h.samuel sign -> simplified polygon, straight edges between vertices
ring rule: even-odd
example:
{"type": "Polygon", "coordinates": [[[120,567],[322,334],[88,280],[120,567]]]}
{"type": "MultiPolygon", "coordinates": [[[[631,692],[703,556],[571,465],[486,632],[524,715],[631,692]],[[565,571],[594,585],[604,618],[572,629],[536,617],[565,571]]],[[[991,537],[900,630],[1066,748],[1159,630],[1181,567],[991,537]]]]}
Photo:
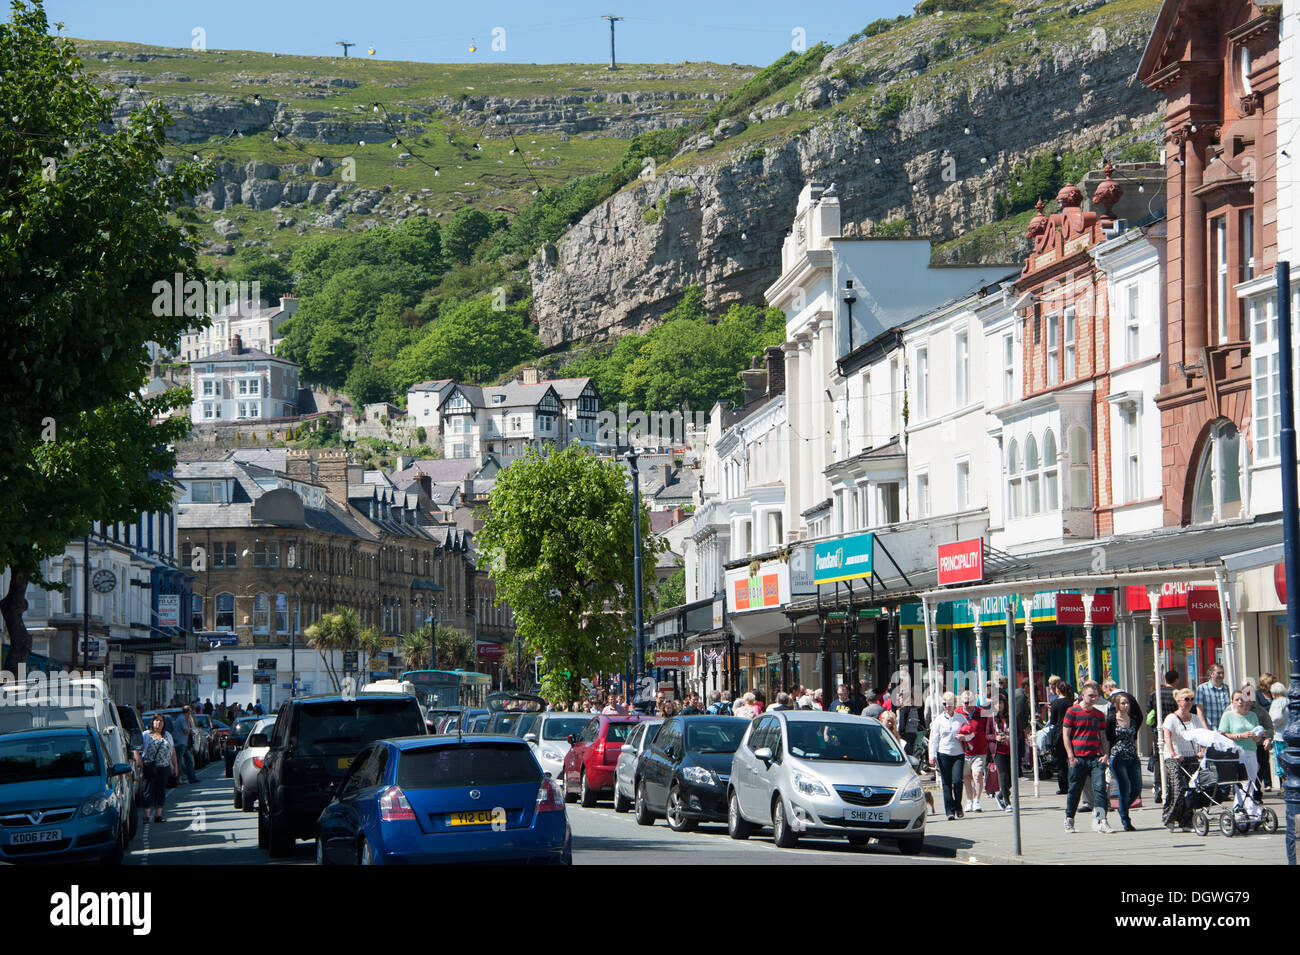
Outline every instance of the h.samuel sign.
{"type": "Polygon", "coordinates": [[[874,535],[869,533],[814,544],[814,581],[817,585],[872,576],[873,563],[874,535]]]}

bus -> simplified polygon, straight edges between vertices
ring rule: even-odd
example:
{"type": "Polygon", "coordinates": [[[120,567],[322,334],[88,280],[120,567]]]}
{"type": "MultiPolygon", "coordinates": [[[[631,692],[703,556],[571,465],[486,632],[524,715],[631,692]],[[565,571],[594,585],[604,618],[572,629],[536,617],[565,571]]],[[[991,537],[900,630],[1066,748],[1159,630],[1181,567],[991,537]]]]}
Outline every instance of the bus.
{"type": "Polygon", "coordinates": [[[400,680],[414,685],[417,698],[426,710],[457,708],[484,709],[491,682],[488,675],[471,671],[414,670],[401,673],[400,680]]]}

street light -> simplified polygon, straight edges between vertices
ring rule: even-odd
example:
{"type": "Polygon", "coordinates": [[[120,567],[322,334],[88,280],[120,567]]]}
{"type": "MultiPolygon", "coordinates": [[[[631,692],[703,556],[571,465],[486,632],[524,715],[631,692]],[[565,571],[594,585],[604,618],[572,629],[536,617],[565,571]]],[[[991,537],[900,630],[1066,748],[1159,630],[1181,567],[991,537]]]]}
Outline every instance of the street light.
{"type": "Polygon", "coordinates": [[[633,448],[626,456],[631,473],[634,500],[633,517],[634,573],[635,621],[634,693],[639,692],[645,668],[645,652],[643,626],[642,585],[642,564],[640,534],[640,521],[639,472],[637,467],[639,452],[633,448]]]}

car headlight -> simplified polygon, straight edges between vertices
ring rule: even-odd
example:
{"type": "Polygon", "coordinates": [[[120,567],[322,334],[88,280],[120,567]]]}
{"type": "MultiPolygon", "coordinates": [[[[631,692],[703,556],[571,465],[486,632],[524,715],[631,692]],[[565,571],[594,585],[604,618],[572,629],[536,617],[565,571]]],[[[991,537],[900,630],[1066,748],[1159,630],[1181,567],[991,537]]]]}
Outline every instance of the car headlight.
{"type": "Polygon", "coordinates": [[[915,783],[901,791],[899,796],[899,800],[904,802],[915,801],[920,801],[923,797],[923,792],[922,788],[919,784],[915,783]]]}
{"type": "Polygon", "coordinates": [[[707,768],[696,766],[690,766],[682,769],[682,775],[685,780],[694,784],[714,787],[720,784],[715,774],[707,768]]]}
{"type": "Polygon", "coordinates": [[[91,796],[86,799],[80,811],[80,815],[85,816],[90,816],[100,814],[105,812],[109,809],[111,802],[111,797],[106,793],[99,793],[91,796]]]}
{"type": "Polygon", "coordinates": [[[830,797],[830,790],[816,777],[795,771],[792,775],[792,780],[796,790],[803,795],[830,797]]]}
{"type": "Polygon", "coordinates": [[[551,750],[543,750],[541,755],[543,759],[560,762],[564,761],[564,754],[551,750]]]}

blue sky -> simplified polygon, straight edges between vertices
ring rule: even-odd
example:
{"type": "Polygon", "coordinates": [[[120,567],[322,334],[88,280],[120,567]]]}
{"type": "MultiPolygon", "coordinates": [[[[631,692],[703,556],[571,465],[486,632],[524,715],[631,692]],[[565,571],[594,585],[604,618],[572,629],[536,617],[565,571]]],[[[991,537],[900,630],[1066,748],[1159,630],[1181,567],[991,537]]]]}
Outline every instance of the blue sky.
{"type": "Polygon", "coordinates": [[[792,48],[792,30],[802,28],[808,47],[822,40],[836,45],[878,17],[910,13],[914,4],[905,0],[805,0],[796,4],[774,0],[707,4],[682,0],[538,3],[534,0],[456,3],[421,0],[136,0],[46,0],[50,22],[63,21],[66,35],[88,39],[131,41],[161,46],[190,47],[195,27],[204,30],[208,49],[247,49],[306,55],[336,55],[338,39],[357,42],[351,54],[366,56],[368,45],[376,47],[376,58],[444,62],[607,62],[609,25],[599,17],[607,13],[626,17],[616,28],[619,62],[716,61],[765,65],[792,48]],[[503,28],[505,51],[493,50],[494,28],[503,28]]]}

